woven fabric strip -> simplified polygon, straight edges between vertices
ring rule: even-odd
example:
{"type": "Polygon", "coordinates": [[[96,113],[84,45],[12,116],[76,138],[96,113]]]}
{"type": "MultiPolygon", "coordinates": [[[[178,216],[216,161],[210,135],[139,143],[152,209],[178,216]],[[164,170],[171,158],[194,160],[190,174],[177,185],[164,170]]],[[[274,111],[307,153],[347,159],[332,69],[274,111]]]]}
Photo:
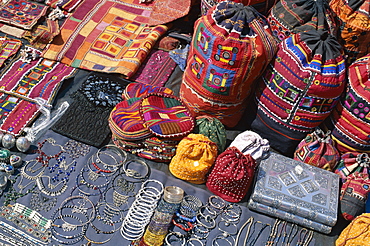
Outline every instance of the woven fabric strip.
{"type": "Polygon", "coordinates": [[[1,46],[0,55],[0,67],[3,66],[4,62],[11,57],[16,54],[21,47],[22,43],[21,40],[7,38],[4,38],[0,39],[0,48],[1,46]]]}
{"type": "Polygon", "coordinates": [[[131,78],[133,81],[156,86],[163,86],[165,85],[176,66],[176,63],[170,57],[169,52],[161,50],[152,50],[138,70],[131,78]]]}
{"type": "Polygon", "coordinates": [[[1,130],[15,135],[19,135],[25,127],[29,125],[33,119],[37,116],[40,110],[40,106],[36,103],[35,98],[43,98],[49,106],[53,101],[57,92],[61,85],[62,81],[72,75],[75,69],[58,62],[40,58],[27,63],[20,59],[6,67],[0,76],[0,88],[2,93],[0,99],[0,107],[1,111],[0,126],[1,130]]]}
{"type": "Polygon", "coordinates": [[[130,78],[138,69],[160,36],[166,32],[167,27],[162,25],[151,27],[136,20],[132,20],[132,15],[128,15],[122,2],[117,0],[91,0],[89,1],[84,1],[62,25],[60,34],[45,50],[42,55],[46,58],[64,63],[77,68],[108,73],[120,73],[130,78]]]}

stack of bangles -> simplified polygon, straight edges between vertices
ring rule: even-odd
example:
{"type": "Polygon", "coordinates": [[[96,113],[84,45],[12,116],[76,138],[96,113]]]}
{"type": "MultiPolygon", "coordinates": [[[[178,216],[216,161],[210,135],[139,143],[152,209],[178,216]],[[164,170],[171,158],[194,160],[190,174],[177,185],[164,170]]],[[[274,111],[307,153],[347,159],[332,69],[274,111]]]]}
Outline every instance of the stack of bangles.
{"type": "Polygon", "coordinates": [[[150,179],[145,181],[142,185],[135,198],[122,223],[120,230],[122,237],[129,241],[133,241],[138,240],[143,236],[145,228],[148,224],[162,195],[164,189],[163,185],[159,180],[150,179]]]}

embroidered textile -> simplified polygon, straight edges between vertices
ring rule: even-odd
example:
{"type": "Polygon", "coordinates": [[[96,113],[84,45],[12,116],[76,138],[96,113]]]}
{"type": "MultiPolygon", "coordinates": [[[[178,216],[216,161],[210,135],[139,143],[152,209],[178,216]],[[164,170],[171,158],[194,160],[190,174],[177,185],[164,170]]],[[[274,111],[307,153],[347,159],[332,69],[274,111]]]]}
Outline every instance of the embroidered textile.
{"type": "Polygon", "coordinates": [[[300,141],[304,138],[327,118],[340,100],[340,96],[344,90],[346,79],[346,67],[342,49],[335,37],[325,32],[313,30],[292,35],[280,43],[278,51],[275,58],[270,64],[260,80],[255,93],[255,100],[258,106],[257,115],[251,125],[251,129],[269,141],[272,148],[288,156],[292,157],[295,150],[300,141]]]}
{"type": "Polygon", "coordinates": [[[22,44],[21,40],[5,38],[0,38],[0,67],[3,66],[4,62],[9,58],[17,53],[17,52],[20,48],[22,44]]]}
{"type": "Polygon", "coordinates": [[[275,53],[277,46],[269,28],[266,18],[260,14],[252,7],[228,1],[224,1],[213,7],[206,15],[199,18],[195,24],[194,33],[180,90],[180,96],[196,116],[207,115],[218,118],[225,126],[232,127],[238,123],[246,106],[246,101],[251,91],[252,84],[263,72],[275,53]]]}
{"type": "Polygon", "coordinates": [[[37,22],[41,17],[45,15],[48,7],[44,5],[24,0],[11,0],[4,3],[0,4],[0,22],[8,23],[21,28],[27,29],[31,29],[37,22]]]}
{"type": "Polygon", "coordinates": [[[12,26],[6,24],[0,23],[0,31],[6,34],[11,35],[18,38],[22,38],[27,31],[23,29],[12,26]]]}
{"type": "Polygon", "coordinates": [[[165,85],[176,66],[176,64],[170,57],[169,52],[161,50],[152,50],[144,62],[134,76],[129,79],[133,81],[156,86],[163,86],[165,85]]]}
{"type": "Polygon", "coordinates": [[[143,62],[157,40],[167,30],[167,26],[161,26],[150,27],[138,21],[125,19],[123,16],[130,18],[124,10],[124,5],[121,1],[115,0],[93,0],[83,2],[65,22],[61,28],[61,34],[54,39],[53,43],[47,46],[42,57],[61,62],[71,66],[88,70],[99,71],[107,73],[120,73],[130,78],[137,70],[143,62]]]}
{"type": "Polygon", "coordinates": [[[347,60],[348,64],[352,64],[355,60],[360,58],[370,53],[370,8],[369,10],[370,0],[330,0],[330,6],[336,15],[338,19],[341,24],[339,33],[338,38],[342,41],[345,52],[348,56],[347,60]]]}
{"type": "Polygon", "coordinates": [[[370,55],[367,55],[353,63],[348,67],[348,79],[347,88],[345,94],[337,105],[327,122],[328,127],[332,130],[332,137],[338,149],[342,154],[349,151],[370,152],[370,95],[369,91],[370,85],[370,77],[369,73],[370,69],[370,55]]]}
{"type": "Polygon", "coordinates": [[[30,31],[27,31],[25,35],[24,36],[25,39],[29,41],[32,46],[33,47],[40,50],[44,49],[54,38],[56,36],[60,33],[59,25],[57,20],[46,19],[46,26],[44,25],[38,25],[30,31]]]}
{"type": "Polygon", "coordinates": [[[19,135],[22,131],[38,114],[41,106],[36,103],[35,98],[41,98],[45,100],[47,106],[51,104],[63,80],[72,75],[75,69],[60,63],[46,59],[38,58],[27,63],[19,59],[5,68],[0,77],[0,130],[16,135],[19,135]]]}
{"type": "Polygon", "coordinates": [[[57,8],[58,7],[68,12],[71,12],[77,8],[77,6],[83,2],[83,0],[47,0],[46,3],[49,6],[53,8],[57,8]]]}
{"type": "Polygon", "coordinates": [[[337,27],[335,23],[334,16],[335,15],[331,10],[327,1],[328,0],[280,0],[272,7],[268,16],[268,20],[270,24],[273,33],[276,38],[281,41],[288,37],[292,34],[310,30],[328,30],[332,35],[336,36],[337,31],[337,27]]]}

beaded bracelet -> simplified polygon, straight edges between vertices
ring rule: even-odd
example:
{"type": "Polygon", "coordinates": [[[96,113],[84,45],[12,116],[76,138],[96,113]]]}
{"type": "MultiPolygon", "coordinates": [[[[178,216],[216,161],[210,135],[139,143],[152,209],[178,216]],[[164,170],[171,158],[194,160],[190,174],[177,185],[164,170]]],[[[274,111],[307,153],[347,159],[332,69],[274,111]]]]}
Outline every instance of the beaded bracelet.
{"type": "Polygon", "coordinates": [[[82,236],[73,240],[68,241],[64,241],[58,238],[54,235],[52,235],[52,239],[57,242],[63,245],[72,245],[77,243],[83,239],[84,237],[82,236]]]}
{"type": "Polygon", "coordinates": [[[191,195],[185,195],[181,203],[180,209],[180,213],[183,215],[184,215],[189,218],[195,217],[198,211],[202,206],[202,202],[201,201],[198,197],[191,195]]]}
{"type": "Polygon", "coordinates": [[[161,199],[157,206],[156,210],[164,213],[175,214],[178,209],[179,209],[180,205],[180,203],[169,203],[167,202],[163,199],[161,199]]]}
{"type": "Polygon", "coordinates": [[[154,213],[153,218],[152,216],[152,221],[155,221],[157,223],[164,224],[171,223],[172,219],[174,216],[174,214],[167,213],[156,210],[154,213]]]}
{"type": "Polygon", "coordinates": [[[220,211],[221,211],[225,208],[226,204],[225,200],[224,200],[218,196],[214,195],[213,195],[211,196],[210,196],[208,200],[208,204],[212,207],[220,211]]]}
{"type": "Polygon", "coordinates": [[[80,173],[76,176],[76,185],[80,183],[85,184],[90,188],[94,189],[99,188],[105,188],[109,185],[110,181],[111,180],[107,177],[103,176],[100,177],[104,177],[106,181],[107,182],[98,185],[94,184],[92,184],[86,181],[86,179],[83,174],[86,173],[88,173],[89,172],[84,169],[86,168],[83,168],[80,173]]]}
{"type": "MultiPolygon", "coordinates": [[[[109,235],[108,239],[107,239],[103,241],[93,241],[92,239],[88,238],[87,233],[84,234],[84,238],[90,243],[88,244],[104,244],[108,242],[113,238],[115,230],[116,232],[117,230],[116,225],[114,224],[111,225],[115,228],[111,231],[113,232],[105,233],[102,231],[104,235],[109,235]]],[[[97,235],[95,232],[94,235],[97,235]]],[[[100,236],[98,232],[99,238],[100,236]]],[[[119,227],[118,228],[119,230],[119,227]]]]}
{"type": "Polygon", "coordinates": [[[148,230],[154,234],[159,235],[167,234],[168,232],[168,230],[171,225],[171,219],[169,222],[163,223],[156,221],[153,218],[149,223],[147,229],[148,230]]]}
{"type": "Polygon", "coordinates": [[[193,242],[193,241],[197,242],[202,246],[204,245],[202,241],[200,239],[196,238],[191,238],[187,240],[186,245],[193,246],[195,246],[193,242]]]}
{"type": "Polygon", "coordinates": [[[85,165],[88,169],[88,174],[89,180],[94,181],[96,181],[99,177],[103,176],[104,177],[109,177],[115,174],[118,169],[118,167],[112,170],[107,169],[103,169],[98,166],[96,161],[93,160],[93,156],[90,156],[86,164],[85,165]],[[93,168],[89,165],[91,164],[93,167],[93,168]]]}
{"type": "Polygon", "coordinates": [[[192,230],[194,228],[194,224],[188,221],[184,221],[180,219],[177,217],[176,217],[172,219],[172,223],[176,226],[183,230],[184,231],[188,232],[192,230]]]}
{"type": "Polygon", "coordinates": [[[233,235],[237,234],[238,230],[238,229],[236,224],[226,222],[221,220],[221,221],[218,222],[218,227],[217,225],[218,230],[220,230],[225,237],[228,235],[233,235]],[[227,228],[231,227],[232,226],[235,228],[231,231],[224,230],[224,228],[220,225],[222,225],[227,228]]]}
{"type": "Polygon", "coordinates": [[[183,215],[178,212],[176,212],[176,216],[183,220],[187,221],[192,222],[194,223],[196,220],[196,216],[192,217],[190,217],[190,218],[183,215]]]}
{"type": "Polygon", "coordinates": [[[192,232],[192,235],[197,238],[200,239],[206,239],[208,236],[210,232],[210,229],[204,226],[199,224],[195,224],[194,228],[192,232]]]}
{"type": "Polygon", "coordinates": [[[114,186],[110,186],[103,194],[103,198],[100,200],[103,201],[107,201],[105,202],[111,201],[115,207],[120,208],[120,213],[121,212],[124,212],[128,210],[131,204],[131,201],[129,204],[129,199],[134,197],[134,195],[125,195],[121,194],[114,189],[114,186]],[[121,208],[124,204],[125,206],[122,208],[121,208]],[[110,196],[107,195],[110,194],[110,196]]]}
{"type": "Polygon", "coordinates": [[[143,236],[143,242],[149,245],[162,245],[165,238],[167,234],[167,232],[163,234],[156,234],[150,231],[151,230],[146,230],[143,236]]]}
{"type": "MultiPolygon", "coordinates": [[[[215,237],[212,241],[212,246],[215,246],[216,244],[214,243],[218,243],[217,244],[217,246],[225,246],[225,243],[220,244],[216,241],[218,240],[222,240],[225,241],[231,245],[232,246],[234,245],[234,242],[228,241],[230,240],[226,239],[228,238],[221,235],[219,235],[215,237]]],[[[231,235],[230,237],[233,239],[233,238],[231,235]]],[[[235,241],[234,239],[233,241],[235,241]]]]}
{"type": "Polygon", "coordinates": [[[73,196],[73,193],[77,190],[79,194],[79,196],[83,196],[85,195],[89,197],[91,197],[99,195],[99,201],[102,200],[103,196],[103,193],[101,189],[99,188],[91,189],[87,184],[83,183],[78,183],[77,185],[73,187],[70,193],[70,196],[73,196]],[[95,191],[98,190],[98,192],[94,193],[90,193],[86,191],[81,188],[82,186],[86,186],[87,188],[95,191]]]}

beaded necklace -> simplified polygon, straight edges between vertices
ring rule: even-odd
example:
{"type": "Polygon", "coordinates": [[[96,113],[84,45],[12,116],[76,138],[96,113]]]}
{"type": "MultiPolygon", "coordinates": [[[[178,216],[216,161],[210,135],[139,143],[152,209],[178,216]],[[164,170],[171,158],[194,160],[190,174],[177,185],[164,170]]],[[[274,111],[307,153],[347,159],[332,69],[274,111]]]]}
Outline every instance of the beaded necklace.
{"type": "Polygon", "coordinates": [[[34,152],[38,153],[38,157],[36,157],[36,161],[40,162],[44,166],[48,166],[49,162],[50,159],[54,159],[59,157],[65,151],[63,147],[63,146],[56,144],[56,141],[52,138],[47,138],[37,144],[38,147],[36,151],[34,152]],[[48,143],[52,145],[52,146],[56,146],[60,148],[60,151],[57,153],[53,155],[48,155],[41,149],[44,147],[45,143],[48,143]]]}

